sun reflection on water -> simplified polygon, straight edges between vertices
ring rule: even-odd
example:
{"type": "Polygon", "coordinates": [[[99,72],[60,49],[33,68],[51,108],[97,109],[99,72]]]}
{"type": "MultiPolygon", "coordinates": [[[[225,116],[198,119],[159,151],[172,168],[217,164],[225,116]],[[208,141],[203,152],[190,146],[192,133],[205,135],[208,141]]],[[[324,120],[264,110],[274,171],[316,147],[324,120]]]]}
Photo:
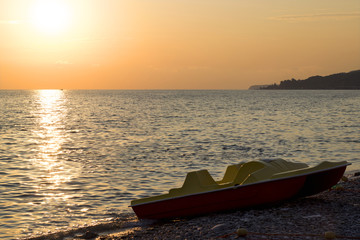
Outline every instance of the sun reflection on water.
{"type": "Polygon", "coordinates": [[[70,187],[65,184],[69,182],[74,178],[79,175],[79,167],[69,164],[63,156],[62,147],[68,138],[65,125],[67,112],[66,103],[66,98],[64,92],[60,90],[37,90],[37,102],[38,106],[36,114],[38,118],[38,125],[34,132],[38,147],[38,153],[36,159],[33,159],[33,163],[37,169],[38,175],[32,177],[38,183],[37,190],[42,197],[43,195],[43,203],[48,203],[54,201],[58,202],[62,201],[66,202],[71,196],[66,194],[66,189],[70,187]]]}

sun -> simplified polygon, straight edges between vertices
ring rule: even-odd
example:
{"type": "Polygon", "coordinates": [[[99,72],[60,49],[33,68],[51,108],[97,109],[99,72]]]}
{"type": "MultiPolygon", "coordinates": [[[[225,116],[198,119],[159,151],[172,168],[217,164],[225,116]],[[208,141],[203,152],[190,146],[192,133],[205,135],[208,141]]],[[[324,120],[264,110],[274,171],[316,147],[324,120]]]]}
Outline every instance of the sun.
{"type": "Polygon", "coordinates": [[[71,22],[71,13],[70,8],[64,0],[37,0],[34,4],[30,12],[30,20],[34,27],[38,30],[44,33],[49,34],[58,34],[65,31],[69,26],[71,22]]]}

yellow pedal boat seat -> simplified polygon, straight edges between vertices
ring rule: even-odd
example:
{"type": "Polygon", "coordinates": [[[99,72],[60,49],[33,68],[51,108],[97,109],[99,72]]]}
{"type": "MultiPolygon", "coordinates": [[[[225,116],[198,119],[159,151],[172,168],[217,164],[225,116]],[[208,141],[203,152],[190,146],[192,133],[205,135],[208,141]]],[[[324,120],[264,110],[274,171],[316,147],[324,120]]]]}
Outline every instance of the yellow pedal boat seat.
{"type": "Polygon", "coordinates": [[[308,164],[289,162],[282,159],[276,159],[272,160],[268,160],[252,161],[228,166],[222,180],[216,182],[206,169],[187,173],[185,180],[182,186],[183,187],[170,189],[169,193],[156,196],[143,198],[131,201],[131,205],[135,205],[151,201],[156,201],[176,197],[199,193],[239,185],[250,184],[270,179],[282,177],[303,170],[308,169],[308,164]],[[282,173],[288,173],[283,175],[282,173]]]}

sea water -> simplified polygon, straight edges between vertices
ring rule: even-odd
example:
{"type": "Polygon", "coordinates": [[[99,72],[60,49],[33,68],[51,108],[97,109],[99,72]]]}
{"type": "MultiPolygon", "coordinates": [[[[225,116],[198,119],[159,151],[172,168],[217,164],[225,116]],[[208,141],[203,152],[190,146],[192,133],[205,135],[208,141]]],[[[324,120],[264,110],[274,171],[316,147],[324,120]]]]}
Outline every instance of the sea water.
{"type": "Polygon", "coordinates": [[[103,90],[83,91],[55,90],[21,91],[1,90],[0,98],[0,239],[21,238],[109,221],[114,217],[132,211],[128,207],[132,199],[163,193],[170,188],[181,186],[187,172],[206,168],[216,179],[220,179],[227,165],[250,160],[279,157],[288,160],[316,164],[322,161],[347,161],[353,164],[347,170],[360,170],[360,91],[293,91],[252,91],[248,90],[238,91],[117,91],[103,90]]]}

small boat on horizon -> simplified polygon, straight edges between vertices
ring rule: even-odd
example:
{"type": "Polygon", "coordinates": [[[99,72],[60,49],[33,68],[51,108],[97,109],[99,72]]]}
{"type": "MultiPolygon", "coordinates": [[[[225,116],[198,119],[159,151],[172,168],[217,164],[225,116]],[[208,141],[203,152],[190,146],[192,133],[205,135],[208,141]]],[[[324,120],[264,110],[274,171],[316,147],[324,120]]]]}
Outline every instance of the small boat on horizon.
{"type": "Polygon", "coordinates": [[[315,166],[311,167],[304,163],[297,163],[283,160],[282,159],[253,161],[231,165],[227,167],[225,174],[222,180],[218,181],[214,180],[207,170],[200,170],[187,173],[183,186],[179,188],[170,189],[168,193],[161,195],[132,200],[130,205],[139,219],[168,219],[200,215],[215,212],[228,210],[245,208],[259,205],[270,204],[297,197],[303,197],[319,193],[328,189],[335,185],[342,177],[349,163],[345,161],[337,162],[324,161],[315,166]]]}

